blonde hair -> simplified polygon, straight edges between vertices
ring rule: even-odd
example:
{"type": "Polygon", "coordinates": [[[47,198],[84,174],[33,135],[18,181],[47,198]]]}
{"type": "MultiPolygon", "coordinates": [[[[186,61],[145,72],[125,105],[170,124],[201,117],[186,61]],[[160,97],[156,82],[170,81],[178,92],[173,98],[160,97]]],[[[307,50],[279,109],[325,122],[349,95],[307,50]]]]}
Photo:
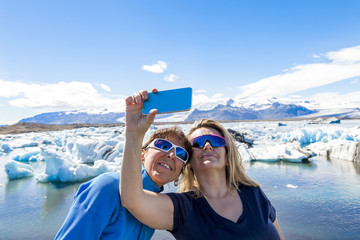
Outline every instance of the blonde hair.
{"type": "MultiPolygon", "coordinates": [[[[189,130],[187,135],[188,139],[194,131],[200,128],[211,128],[217,130],[228,142],[226,146],[226,156],[228,163],[225,170],[226,172],[226,182],[228,189],[238,189],[239,184],[256,187],[259,187],[260,185],[249,177],[247,175],[244,167],[242,163],[241,156],[235,144],[234,139],[230,133],[218,122],[214,120],[208,119],[202,119],[193,127],[189,130]]],[[[187,164],[184,169],[180,184],[178,192],[194,191],[196,197],[201,197],[202,195],[198,181],[196,179],[193,169],[191,168],[191,164],[187,164]]],[[[189,162],[191,163],[191,159],[189,162]]]]}

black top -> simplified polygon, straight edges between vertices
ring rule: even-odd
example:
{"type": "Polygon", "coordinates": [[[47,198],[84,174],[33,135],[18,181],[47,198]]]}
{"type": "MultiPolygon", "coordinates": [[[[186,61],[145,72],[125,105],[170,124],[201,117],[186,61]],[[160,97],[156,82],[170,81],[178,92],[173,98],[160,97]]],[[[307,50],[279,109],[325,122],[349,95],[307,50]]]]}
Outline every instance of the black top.
{"type": "Polygon", "coordinates": [[[277,230],[273,224],[276,218],[276,212],[268,199],[259,187],[252,187],[241,185],[238,192],[243,205],[243,212],[236,223],[217,214],[212,208],[204,197],[198,198],[194,198],[193,192],[177,193],[167,193],[174,205],[174,219],[173,230],[171,232],[176,239],[184,239],[188,240],[195,239],[219,239],[223,240],[240,239],[262,240],[269,239],[280,239],[277,230]]]}

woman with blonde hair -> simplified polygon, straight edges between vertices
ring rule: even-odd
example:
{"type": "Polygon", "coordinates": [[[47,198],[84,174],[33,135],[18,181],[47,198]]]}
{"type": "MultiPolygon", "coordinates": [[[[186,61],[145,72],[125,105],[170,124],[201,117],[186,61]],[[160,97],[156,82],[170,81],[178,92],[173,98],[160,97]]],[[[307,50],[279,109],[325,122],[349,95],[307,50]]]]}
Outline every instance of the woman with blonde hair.
{"type": "MultiPolygon", "coordinates": [[[[192,133],[199,128],[203,127],[216,129],[225,139],[229,139],[227,146],[227,154],[228,164],[225,168],[226,174],[226,184],[229,189],[233,188],[238,189],[239,184],[256,187],[260,187],[260,185],[253,180],[249,178],[245,172],[245,168],[242,164],[241,156],[235,144],[234,140],[232,136],[221,124],[216,121],[209,119],[203,119],[200,121],[195,123],[194,127],[190,129],[187,135],[191,137],[192,133]]],[[[191,164],[188,164],[184,169],[183,175],[179,189],[179,193],[180,192],[194,191],[198,197],[202,196],[202,195],[198,188],[199,184],[195,178],[194,172],[191,167],[191,164]]]]}
{"type": "MultiPolygon", "coordinates": [[[[203,120],[190,130],[188,137],[192,145],[192,156],[184,170],[184,176],[181,182],[180,193],[169,193],[165,194],[150,192],[143,189],[139,172],[141,165],[138,160],[141,153],[141,143],[144,136],[154,119],[157,111],[153,109],[147,116],[141,113],[143,101],[149,97],[147,91],[142,91],[126,99],[126,134],[120,184],[119,188],[124,206],[140,221],[153,228],[169,230],[176,239],[284,239],[277,221],[275,210],[257,183],[249,178],[241,164],[241,159],[232,137],[218,122],[211,120],[203,120]]],[[[177,154],[175,145],[173,154],[177,154]]]]}

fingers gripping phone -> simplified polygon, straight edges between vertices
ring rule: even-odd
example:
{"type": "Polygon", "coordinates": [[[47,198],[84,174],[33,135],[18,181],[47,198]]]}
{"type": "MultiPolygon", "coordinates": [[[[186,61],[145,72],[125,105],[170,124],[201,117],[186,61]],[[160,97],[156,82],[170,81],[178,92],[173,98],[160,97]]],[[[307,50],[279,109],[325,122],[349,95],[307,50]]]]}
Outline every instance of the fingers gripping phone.
{"type": "Polygon", "coordinates": [[[152,92],[148,93],[149,97],[148,99],[144,101],[143,105],[142,114],[148,114],[151,109],[157,109],[159,113],[166,113],[190,110],[192,103],[192,88],[188,87],[188,88],[173,89],[171,90],[159,91],[156,93],[152,92]]]}

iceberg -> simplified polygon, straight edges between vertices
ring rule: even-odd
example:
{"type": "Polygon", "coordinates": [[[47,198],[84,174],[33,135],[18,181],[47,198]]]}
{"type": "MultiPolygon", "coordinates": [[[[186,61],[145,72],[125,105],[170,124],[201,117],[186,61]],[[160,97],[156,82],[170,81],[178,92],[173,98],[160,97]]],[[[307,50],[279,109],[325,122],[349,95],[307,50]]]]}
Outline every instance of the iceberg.
{"type": "Polygon", "coordinates": [[[75,162],[90,163],[94,163],[95,160],[101,159],[105,159],[107,158],[109,154],[113,152],[113,147],[112,147],[108,145],[104,142],[100,142],[96,140],[86,139],[80,139],[73,142],[71,142],[67,144],[66,149],[67,154],[72,155],[75,162]]]}
{"type": "MultiPolygon", "coordinates": [[[[12,135],[0,135],[0,154],[7,158],[18,160],[7,164],[7,175],[11,178],[26,176],[35,176],[38,182],[64,182],[81,181],[91,178],[108,171],[116,171],[120,169],[125,139],[123,126],[119,127],[94,127],[39,133],[31,133],[12,135]],[[32,169],[29,163],[37,166],[36,172],[32,169]]],[[[242,122],[223,122],[224,128],[233,130],[233,135],[236,140],[236,145],[244,162],[257,161],[265,161],[269,162],[284,161],[299,163],[305,162],[318,154],[333,159],[356,162],[360,162],[360,120],[342,120],[341,124],[308,124],[307,120],[301,121],[282,121],[281,127],[276,121],[242,122]]],[[[160,125],[152,125],[146,134],[146,138],[157,129],[173,126],[175,124],[162,124],[160,125]]],[[[177,124],[186,133],[193,125],[188,123],[177,124]]]]}
{"type": "Polygon", "coordinates": [[[310,145],[307,147],[313,149],[316,153],[320,155],[325,156],[330,159],[334,158],[353,162],[360,162],[360,142],[356,142],[347,140],[336,140],[326,143],[324,143],[318,142],[310,145]]]}
{"type": "Polygon", "coordinates": [[[61,153],[53,149],[41,149],[41,154],[45,160],[46,164],[45,172],[38,174],[36,178],[38,182],[70,182],[81,181],[98,176],[99,175],[106,172],[114,172],[120,169],[120,163],[110,163],[104,160],[95,161],[94,165],[89,165],[80,163],[76,163],[66,157],[62,156],[61,153]]]}
{"type": "Polygon", "coordinates": [[[30,177],[34,175],[32,167],[30,165],[14,161],[9,161],[5,163],[5,171],[10,179],[15,179],[19,178],[30,177]]]}
{"type": "Polygon", "coordinates": [[[314,153],[300,148],[298,143],[291,143],[287,144],[272,145],[264,146],[257,146],[253,148],[249,148],[247,153],[244,154],[244,150],[241,148],[240,153],[245,155],[241,157],[248,160],[251,155],[250,160],[263,161],[271,162],[272,161],[279,161],[279,160],[283,161],[296,162],[300,163],[306,161],[311,157],[317,155],[314,153]]]}
{"type": "Polygon", "coordinates": [[[9,144],[1,144],[0,147],[0,153],[9,153],[14,150],[13,149],[9,144]]]}
{"type": "Polygon", "coordinates": [[[35,161],[41,160],[40,151],[38,150],[34,150],[36,151],[30,151],[19,154],[17,154],[14,158],[13,156],[13,160],[22,162],[35,161]]]}

